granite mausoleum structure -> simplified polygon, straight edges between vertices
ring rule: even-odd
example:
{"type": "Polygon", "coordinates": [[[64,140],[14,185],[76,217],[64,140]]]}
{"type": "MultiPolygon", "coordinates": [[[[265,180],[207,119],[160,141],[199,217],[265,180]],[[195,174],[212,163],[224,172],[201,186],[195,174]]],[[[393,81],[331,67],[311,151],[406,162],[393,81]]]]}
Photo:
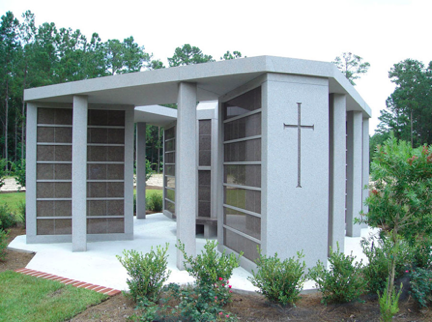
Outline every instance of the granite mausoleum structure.
{"type": "MultiPolygon", "coordinates": [[[[145,219],[145,128],[147,123],[164,127],[164,214],[177,220],[177,236],[185,245],[188,254],[195,254],[195,234],[200,231],[206,237],[217,236],[220,248],[232,252],[244,252],[241,265],[250,270],[259,246],[265,254],[272,255],[276,252],[284,259],[303,249],[307,265],[312,266],[319,260],[326,262],[329,246],[335,247],[337,242],[343,250],[344,236],[360,236],[360,226],[353,223],[363,208],[363,201],[369,191],[363,189],[369,178],[369,149],[368,122],[371,110],[344,76],[331,63],[264,56],[98,78],[25,90],[24,96],[27,103],[27,243],[71,242],[73,251],[86,251],[87,241],[133,239],[133,199],[134,127],[136,123],[137,219],[145,219]],[[177,103],[177,111],[154,104],[177,103]]],[[[182,267],[182,255],[177,253],[177,266],[182,267]]]]}

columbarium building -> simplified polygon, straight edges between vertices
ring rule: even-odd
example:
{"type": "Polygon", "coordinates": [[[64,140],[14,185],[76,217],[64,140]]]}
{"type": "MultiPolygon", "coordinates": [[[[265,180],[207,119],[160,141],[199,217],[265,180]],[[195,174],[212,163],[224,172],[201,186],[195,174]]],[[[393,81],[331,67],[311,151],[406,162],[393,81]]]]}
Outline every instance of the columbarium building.
{"type": "MultiPolygon", "coordinates": [[[[136,126],[137,219],[145,219],[145,132],[146,123],[164,127],[164,214],[177,221],[177,236],[185,245],[188,254],[195,254],[195,234],[200,231],[206,237],[217,237],[220,249],[236,253],[243,252],[242,267],[253,268],[258,246],[267,256],[276,253],[283,258],[291,257],[303,249],[307,266],[313,266],[318,259],[326,263],[329,247],[338,243],[343,248],[344,236],[359,236],[361,227],[353,222],[359,215],[368,192],[364,188],[369,178],[369,148],[368,123],[372,111],[349,82],[332,63],[266,56],[248,58],[104,77],[25,90],[24,96],[27,104],[27,243],[71,242],[73,251],[85,251],[89,241],[133,239],[133,198],[134,130],[136,126]],[[159,106],[159,104],[177,103],[177,110],[159,106]]],[[[177,253],[177,265],[182,266],[182,255],[177,253]]]]}

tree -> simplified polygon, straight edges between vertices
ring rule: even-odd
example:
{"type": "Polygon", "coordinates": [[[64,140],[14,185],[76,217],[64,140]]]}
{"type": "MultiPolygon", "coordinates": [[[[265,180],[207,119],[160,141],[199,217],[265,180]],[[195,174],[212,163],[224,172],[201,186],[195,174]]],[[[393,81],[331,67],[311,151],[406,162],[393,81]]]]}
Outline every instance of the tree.
{"type": "Polygon", "coordinates": [[[432,72],[431,63],[426,69],[423,63],[411,59],[407,59],[394,65],[389,72],[389,77],[396,86],[394,92],[390,95],[386,101],[386,109],[381,110],[379,129],[381,133],[393,131],[397,139],[410,141],[412,147],[418,146],[424,143],[428,144],[432,144],[432,103],[430,99],[432,92],[432,72]]]}
{"type": "Polygon", "coordinates": [[[345,76],[349,80],[352,85],[356,85],[354,80],[359,79],[361,74],[366,74],[370,66],[369,62],[362,62],[363,59],[359,55],[355,55],[350,52],[346,53],[346,52],[341,55],[343,57],[337,56],[333,62],[336,66],[345,76]]]}
{"type": "Polygon", "coordinates": [[[189,65],[210,62],[214,61],[211,55],[207,55],[203,54],[201,50],[198,47],[192,46],[190,44],[186,44],[181,47],[176,47],[174,55],[170,58],[168,58],[169,66],[174,67],[185,65],[189,65]]]}
{"type": "Polygon", "coordinates": [[[231,53],[232,52],[228,51],[223,55],[224,56],[219,59],[224,60],[231,60],[235,59],[242,58],[242,54],[238,51],[234,51],[231,55],[231,53]]]}

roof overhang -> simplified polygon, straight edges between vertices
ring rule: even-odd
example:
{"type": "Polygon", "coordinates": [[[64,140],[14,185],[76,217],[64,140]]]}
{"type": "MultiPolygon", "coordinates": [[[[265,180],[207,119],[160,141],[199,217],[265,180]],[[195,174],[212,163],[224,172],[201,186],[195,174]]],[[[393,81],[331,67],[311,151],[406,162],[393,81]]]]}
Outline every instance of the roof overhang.
{"type": "Polygon", "coordinates": [[[179,82],[192,82],[197,84],[197,101],[215,100],[219,97],[252,80],[267,73],[276,73],[327,78],[329,82],[329,93],[343,94],[347,95],[347,110],[353,110],[362,111],[365,117],[371,117],[371,110],[351,84],[336,67],[333,63],[269,56],[260,56],[247,58],[208,63],[110,76],[28,89],[24,91],[24,100],[28,102],[43,102],[72,103],[74,95],[83,95],[88,97],[89,103],[108,104],[124,104],[136,106],[173,103],[177,102],[178,86],[179,82]]]}

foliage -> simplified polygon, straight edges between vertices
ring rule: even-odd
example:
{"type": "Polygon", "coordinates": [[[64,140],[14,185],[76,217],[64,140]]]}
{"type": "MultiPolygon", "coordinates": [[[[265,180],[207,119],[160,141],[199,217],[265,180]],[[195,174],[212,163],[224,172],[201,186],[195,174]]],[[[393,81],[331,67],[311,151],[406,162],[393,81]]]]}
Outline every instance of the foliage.
{"type": "Polygon", "coordinates": [[[235,59],[242,58],[242,56],[241,52],[237,51],[233,51],[233,53],[232,53],[229,51],[228,51],[223,55],[224,56],[219,58],[222,60],[231,60],[235,59]]]}
{"type": "Polygon", "coordinates": [[[259,256],[256,260],[256,264],[258,269],[256,273],[252,270],[252,275],[249,279],[253,285],[259,288],[258,293],[263,294],[269,301],[281,303],[282,305],[293,304],[299,299],[299,295],[306,280],[305,271],[306,263],[300,261],[304,256],[302,252],[297,252],[297,259],[294,257],[281,261],[276,252],[274,256],[269,257],[261,254],[261,251],[258,247],[259,256]]]}
{"type": "Polygon", "coordinates": [[[378,132],[383,133],[387,133],[392,130],[396,138],[410,142],[412,147],[416,147],[422,144],[432,144],[432,131],[430,131],[432,120],[432,104],[430,97],[432,94],[432,61],[427,67],[421,62],[411,59],[407,59],[394,65],[389,72],[389,77],[396,86],[395,91],[386,99],[386,109],[380,111],[381,114],[379,118],[381,122],[378,127],[378,132]]]}
{"type": "Polygon", "coordinates": [[[418,268],[428,268],[432,266],[432,255],[431,251],[432,247],[432,236],[426,235],[417,238],[414,244],[411,248],[412,258],[413,256],[412,262],[412,266],[418,268]]]}
{"type": "Polygon", "coordinates": [[[152,193],[154,194],[148,194],[148,196],[146,196],[146,209],[151,211],[158,212],[162,211],[163,204],[162,195],[157,193],[152,193]]]}
{"type": "Polygon", "coordinates": [[[144,255],[140,252],[133,250],[123,250],[123,257],[117,255],[116,257],[125,268],[131,278],[131,279],[126,280],[130,290],[130,295],[135,302],[141,297],[145,297],[154,302],[158,297],[164,282],[168,279],[171,272],[169,269],[167,272],[167,258],[168,242],[165,247],[157,246],[155,252],[152,247],[150,252],[144,255]]]}
{"type": "MultiPolygon", "coordinates": [[[[379,291],[378,294],[378,298],[380,307],[381,321],[384,322],[390,322],[393,320],[393,316],[399,312],[398,304],[399,298],[401,294],[403,285],[401,283],[398,293],[393,289],[391,295],[384,291],[384,294],[380,295],[379,291]]],[[[389,283],[388,279],[387,281],[387,285],[389,283]]]]}
{"type": "Polygon", "coordinates": [[[20,160],[22,161],[18,161],[14,163],[12,168],[13,170],[13,174],[16,181],[19,186],[19,190],[24,187],[26,186],[26,163],[24,159],[20,160]]]}
{"type": "MultiPolygon", "coordinates": [[[[363,274],[367,284],[367,289],[369,293],[375,294],[378,292],[382,293],[386,286],[386,281],[388,277],[389,268],[391,263],[391,258],[388,257],[392,252],[393,243],[387,238],[370,237],[369,239],[362,239],[361,244],[363,251],[367,258],[369,263],[363,269],[363,274]]],[[[403,242],[398,244],[395,271],[395,277],[396,279],[402,276],[408,266],[412,263],[413,259],[412,249],[408,246],[406,242],[403,242]]]]}
{"type": "Polygon", "coordinates": [[[147,158],[146,161],[146,173],[145,180],[148,181],[152,175],[153,173],[153,172],[150,161],[147,158]]]}
{"type": "Polygon", "coordinates": [[[4,180],[6,176],[6,171],[5,171],[7,164],[7,163],[6,159],[0,159],[0,188],[5,184],[4,180]]]}
{"type": "Polygon", "coordinates": [[[426,269],[424,268],[418,268],[410,273],[411,277],[410,282],[411,289],[410,293],[416,301],[420,307],[428,307],[431,302],[432,304],[432,271],[430,267],[426,269]]]}
{"type": "Polygon", "coordinates": [[[217,249],[218,241],[207,241],[204,247],[205,250],[194,258],[192,256],[188,256],[185,250],[185,245],[179,240],[176,246],[183,254],[185,260],[184,262],[185,270],[193,277],[194,277],[198,286],[210,287],[217,283],[220,279],[227,280],[231,277],[233,270],[239,266],[239,260],[242,255],[242,253],[237,257],[232,253],[228,255],[224,251],[219,256],[217,249]]]}
{"type": "Polygon", "coordinates": [[[367,62],[362,62],[363,59],[359,56],[351,53],[352,52],[344,52],[341,57],[337,56],[333,62],[336,66],[345,76],[349,80],[352,85],[356,85],[354,80],[359,79],[361,74],[366,74],[371,64],[367,62]]]}
{"type": "Polygon", "coordinates": [[[18,204],[18,218],[23,224],[24,228],[26,228],[26,202],[24,201],[20,201],[18,204]]]}
{"type": "Polygon", "coordinates": [[[195,64],[210,62],[214,61],[211,55],[206,55],[202,53],[200,48],[186,44],[181,47],[176,47],[174,55],[170,58],[168,58],[169,66],[172,67],[195,64]]]}
{"type": "MultiPolygon", "coordinates": [[[[6,258],[6,249],[8,245],[8,241],[9,231],[5,230],[4,230],[0,228],[0,261],[4,261],[6,258]]],[[[1,224],[1,219],[0,221],[0,226],[1,224]]]]}
{"type": "Polygon", "coordinates": [[[83,288],[78,288],[55,281],[39,278],[18,273],[11,271],[0,272],[0,283],[1,287],[0,302],[0,321],[18,321],[22,322],[39,321],[53,322],[60,321],[68,321],[81,312],[91,306],[97,305],[109,297],[106,295],[83,288]]]}
{"type": "Polygon", "coordinates": [[[16,221],[15,217],[12,212],[11,212],[7,203],[2,203],[4,204],[0,204],[0,229],[1,229],[5,230],[12,227],[16,225],[16,221]]]}
{"type": "Polygon", "coordinates": [[[326,304],[330,302],[342,303],[346,302],[350,302],[359,298],[363,293],[366,287],[366,283],[361,273],[362,267],[362,260],[359,262],[355,262],[355,256],[351,255],[346,255],[340,252],[339,245],[337,245],[337,251],[335,252],[330,248],[329,260],[331,269],[327,270],[324,264],[320,261],[317,262],[317,265],[309,270],[309,277],[315,281],[317,287],[322,294],[323,295],[322,302],[326,304]]]}

